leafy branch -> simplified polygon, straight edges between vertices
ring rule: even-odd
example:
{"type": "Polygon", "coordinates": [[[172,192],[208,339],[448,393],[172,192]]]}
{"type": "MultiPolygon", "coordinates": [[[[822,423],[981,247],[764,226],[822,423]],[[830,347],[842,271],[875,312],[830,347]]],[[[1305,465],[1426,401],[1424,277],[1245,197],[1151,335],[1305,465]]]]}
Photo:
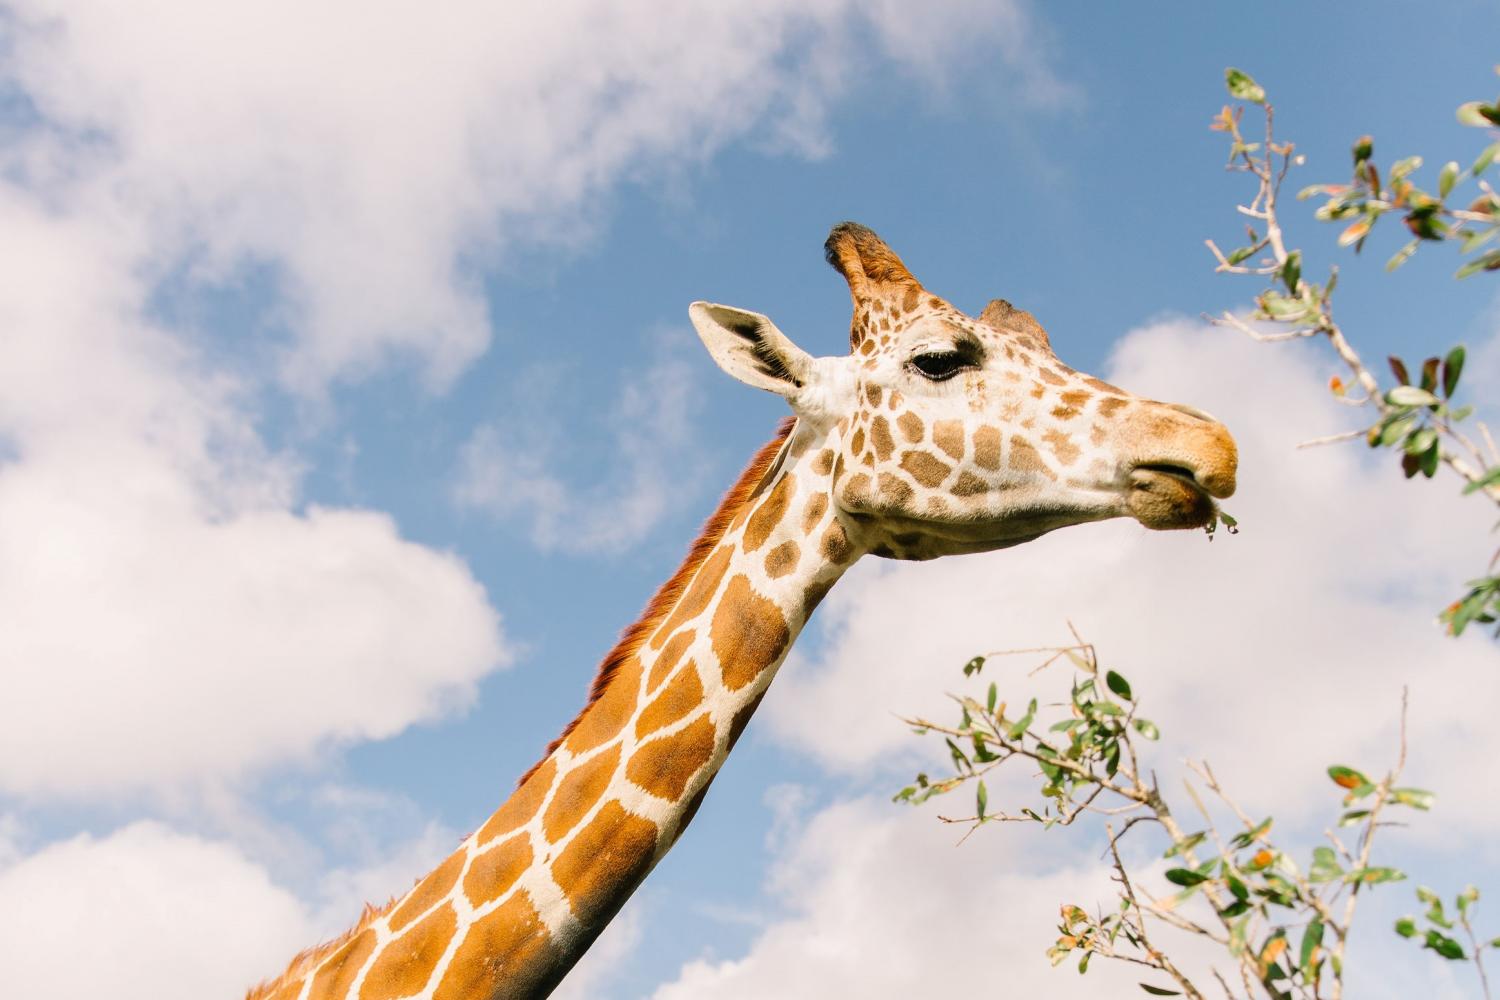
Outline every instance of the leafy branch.
{"type": "MultiPolygon", "coordinates": [[[[1362,438],[1372,447],[1397,448],[1404,476],[1432,478],[1443,465],[1465,481],[1464,493],[1481,493],[1500,506],[1500,451],[1485,424],[1473,420],[1473,437],[1460,426],[1470,419],[1474,407],[1452,405],[1466,357],[1460,345],[1411,369],[1398,357],[1388,359],[1394,383],[1385,387],[1364,362],[1334,318],[1332,299],[1339,275],[1335,266],[1322,284],[1304,277],[1303,250],[1287,247],[1279,214],[1282,186],[1290,170],[1305,163],[1292,143],[1276,139],[1274,110],[1262,88],[1244,72],[1226,70],[1226,87],[1238,104],[1224,106],[1209,127],[1230,137],[1228,169],[1249,174],[1256,184],[1255,198],[1236,210],[1249,219],[1247,244],[1225,253],[1213,240],[1206,241],[1220,272],[1268,279],[1268,286],[1256,298],[1257,309],[1246,318],[1227,311],[1209,319],[1264,343],[1322,337],[1342,361],[1350,379],[1331,378],[1330,389],[1341,402],[1375,410],[1375,420],[1365,427],[1314,439],[1308,445],[1362,438]],[[1240,124],[1249,105],[1261,107],[1265,131],[1258,141],[1249,141],[1240,124]]],[[[1391,271],[1409,259],[1424,242],[1457,241],[1461,255],[1475,255],[1458,269],[1457,278],[1500,270],[1500,248],[1487,246],[1500,232],[1500,197],[1484,176],[1500,153],[1500,141],[1491,141],[1466,170],[1451,161],[1440,170],[1435,193],[1418,187],[1412,178],[1422,165],[1420,156],[1399,160],[1383,176],[1373,161],[1374,141],[1367,135],[1353,143],[1353,180],[1346,184],[1317,184],[1302,189],[1299,199],[1322,195],[1329,199],[1314,214],[1320,220],[1347,223],[1336,242],[1361,250],[1381,218],[1398,213],[1413,236],[1387,263],[1391,271]],[[1464,208],[1451,202],[1460,186],[1471,182],[1479,192],[1464,208]]],[[[1500,577],[1495,574],[1498,552],[1482,577],[1469,581],[1467,592],[1439,614],[1451,635],[1459,635],[1470,622],[1490,623],[1500,619],[1500,577]]],[[[1500,101],[1494,103],[1470,102],[1457,109],[1460,123],[1491,129],[1500,124],[1500,101]]]]}
{"type": "MultiPolygon", "coordinates": [[[[944,740],[952,772],[937,779],[923,772],[894,796],[896,802],[920,804],[967,787],[973,791],[973,810],[939,818],[965,828],[964,839],[989,823],[1033,823],[1045,829],[1073,826],[1081,817],[1102,816],[1116,891],[1114,903],[1089,911],[1072,903],[1061,906],[1057,940],[1048,953],[1055,965],[1076,955],[1080,973],[1097,957],[1150,969],[1165,980],[1139,984],[1148,995],[1203,998],[1203,986],[1163,949],[1157,931],[1169,929],[1217,944],[1226,966],[1209,970],[1224,996],[1278,1000],[1343,997],[1346,950],[1359,899],[1369,888],[1408,877],[1375,859],[1376,834],[1392,825],[1386,814],[1393,809],[1430,810],[1433,793],[1399,784],[1406,754],[1404,701],[1398,762],[1379,779],[1342,764],[1327,769],[1342,797],[1337,819],[1302,865],[1272,837],[1273,818],[1255,819],[1228,794],[1207,762],[1187,762],[1196,779],[1183,784],[1195,818],[1191,828],[1179,819],[1159,787],[1156,775],[1143,769],[1137,740],[1158,741],[1159,728],[1139,714],[1140,698],[1120,672],[1101,668],[1095,649],[1076,636],[1074,645],[976,656],[963,667],[965,676],[978,676],[991,660],[1018,652],[1048,654],[1032,675],[1065,661],[1072,669],[1066,700],[1044,705],[1033,695],[1014,711],[994,681],[982,699],[954,695],[959,719],[948,726],[922,718],[907,720],[917,734],[944,740]],[[1156,827],[1166,844],[1165,888],[1133,872],[1120,851],[1121,839],[1138,826],[1156,827]],[[1027,762],[1040,782],[1039,803],[996,809],[985,779],[1013,760],[1027,762]]],[[[1424,943],[1446,959],[1471,957],[1447,932],[1455,929],[1440,905],[1428,911],[1424,943]]],[[[1477,892],[1467,890],[1457,910],[1486,996],[1490,996],[1479,953],[1500,941],[1481,944],[1466,921],[1477,892]]],[[[1407,938],[1419,934],[1413,917],[1396,927],[1407,938]]]]}

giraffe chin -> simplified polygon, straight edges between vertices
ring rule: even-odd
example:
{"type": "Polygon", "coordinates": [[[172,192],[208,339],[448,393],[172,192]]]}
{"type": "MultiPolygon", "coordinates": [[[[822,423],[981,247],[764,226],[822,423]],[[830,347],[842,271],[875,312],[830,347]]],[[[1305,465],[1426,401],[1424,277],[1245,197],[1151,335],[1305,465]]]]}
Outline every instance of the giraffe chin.
{"type": "Polygon", "coordinates": [[[1174,530],[1200,528],[1212,521],[1215,510],[1214,500],[1201,488],[1185,476],[1157,470],[1139,468],[1131,471],[1126,504],[1129,513],[1144,527],[1155,530],[1174,530]]]}

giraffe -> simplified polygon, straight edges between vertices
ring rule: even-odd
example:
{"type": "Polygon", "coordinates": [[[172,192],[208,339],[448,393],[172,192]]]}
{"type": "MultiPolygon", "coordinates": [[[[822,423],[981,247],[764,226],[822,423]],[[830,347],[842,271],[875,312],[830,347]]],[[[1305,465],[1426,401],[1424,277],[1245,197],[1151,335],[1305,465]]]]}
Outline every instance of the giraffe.
{"type": "Polygon", "coordinates": [[[690,320],[717,364],[744,383],[783,395],[793,413],[754,457],[705,525],[683,563],[603,661],[586,706],[487,821],[405,895],[366,913],[347,935],[298,956],[283,975],[250,991],[248,1000],[515,1000],[548,995],[685,829],[809,615],[832,586],[861,555],[917,560],[1013,546],[1066,525],[1125,515],[1154,530],[1203,527],[1235,486],[1236,447],[1226,428],[1198,410],[1139,398],[1060,363],[1033,316],[997,299],[973,319],[925,289],[883,241],[860,224],[842,223],[827,238],[825,257],[847,280],[853,303],[849,356],[813,358],[796,346],[764,315],[702,301],[690,305],[690,320]]]}

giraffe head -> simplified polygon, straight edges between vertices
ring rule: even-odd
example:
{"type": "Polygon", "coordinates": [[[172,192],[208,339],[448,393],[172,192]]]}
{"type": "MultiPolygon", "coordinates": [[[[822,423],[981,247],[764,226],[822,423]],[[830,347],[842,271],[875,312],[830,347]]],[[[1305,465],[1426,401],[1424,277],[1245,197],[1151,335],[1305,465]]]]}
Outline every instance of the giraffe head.
{"type": "Polygon", "coordinates": [[[974,319],[926,290],[882,240],[865,227],[846,222],[834,228],[825,246],[827,260],[847,279],[853,300],[850,355],[815,359],[797,347],[764,315],[700,301],[689,309],[695,327],[719,365],[743,382],[784,395],[801,421],[823,433],[822,454],[831,456],[830,498],[856,528],[870,552],[915,560],[1015,545],[1065,525],[1125,515],[1152,529],[1195,528],[1211,521],[1217,499],[1233,494],[1237,459],[1235,444],[1224,426],[1191,407],[1146,400],[1060,363],[1043,328],[1030,314],[995,299],[974,319]]]}

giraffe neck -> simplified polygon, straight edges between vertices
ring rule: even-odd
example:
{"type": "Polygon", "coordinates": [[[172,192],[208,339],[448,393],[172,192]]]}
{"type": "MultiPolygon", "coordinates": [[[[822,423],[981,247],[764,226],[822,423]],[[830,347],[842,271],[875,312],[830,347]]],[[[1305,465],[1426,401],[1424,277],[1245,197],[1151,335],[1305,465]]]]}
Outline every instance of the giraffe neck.
{"type": "Polygon", "coordinates": [[[385,912],[372,916],[359,932],[287,983],[285,996],[274,985],[258,996],[267,1000],[382,999],[415,996],[437,999],[542,997],[551,991],[681,834],[816,604],[860,553],[830,498],[834,451],[824,445],[835,429],[802,420],[747,498],[726,498],[728,524],[670,606],[653,609],[632,634],[640,640],[596,688],[593,702],[508,800],[442,864],[385,912]]]}

